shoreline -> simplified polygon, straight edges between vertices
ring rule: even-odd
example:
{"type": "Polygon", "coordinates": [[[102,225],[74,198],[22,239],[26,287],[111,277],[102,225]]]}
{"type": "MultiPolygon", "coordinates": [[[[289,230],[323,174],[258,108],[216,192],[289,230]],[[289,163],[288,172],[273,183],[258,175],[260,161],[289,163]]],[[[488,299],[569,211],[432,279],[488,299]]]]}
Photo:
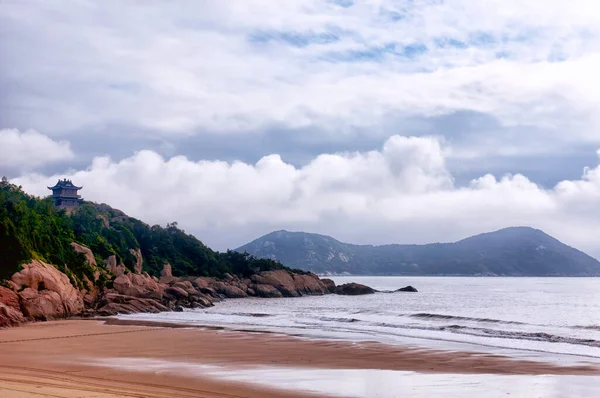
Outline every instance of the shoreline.
{"type": "Polygon", "coordinates": [[[95,320],[90,319],[32,323],[19,327],[0,330],[0,392],[3,397],[22,396],[42,391],[49,395],[72,397],[105,397],[122,396],[129,397],[196,396],[209,398],[218,397],[303,397],[315,396],[301,391],[272,390],[264,386],[206,377],[201,373],[186,375],[182,369],[210,367],[238,369],[268,367],[280,369],[363,370],[380,370],[414,372],[433,375],[561,375],[600,376],[600,367],[591,365],[564,366],[491,354],[446,351],[388,345],[374,342],[357,343],[346,341],[312,340],[273,333],[235,331],[194,327],[187,325],[162,324],[145,321],[95,320]],[[127,360],[138,361],[149,368],[132,370],[125,366],[127,360]],[[152,363],[162,363],[158,368],[152,368],[152,363]],[[148,375],[152,375],[152,383],[148,383],[148,375]]]}

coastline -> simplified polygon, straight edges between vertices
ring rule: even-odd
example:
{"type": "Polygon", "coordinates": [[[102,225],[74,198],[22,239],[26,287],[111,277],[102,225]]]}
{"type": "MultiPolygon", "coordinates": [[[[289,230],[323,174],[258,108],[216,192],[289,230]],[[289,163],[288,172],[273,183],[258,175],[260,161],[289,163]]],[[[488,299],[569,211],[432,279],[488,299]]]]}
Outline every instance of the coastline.
{"type": "Polygon", "coordinates": [[[49,395],[88,397],[188,396],[203,397],[301,397],[316,396],[302,391],[286,391],[270,389],[266,386],[209,377],[202,374],[204,367],[217,369],[263,367],[287,369],[345,369],[405,371],[432,374],[493,375],[563,375],[600,376],[600,367],[592,365],[565,366],[488,354],[445,351],[388,345],[372,342],[359,343],[323,340],[309,340],[272,333],[228,331],[177,325],[110,319],[106,322],[102,320],[69,320],[35,323],[0,330],[0,344],[3,354],[0,358],[0,393],[4,398],[43,392],[49,395]],[[186,369],[201,369],[195,373],[186,374],[186,369]]]}

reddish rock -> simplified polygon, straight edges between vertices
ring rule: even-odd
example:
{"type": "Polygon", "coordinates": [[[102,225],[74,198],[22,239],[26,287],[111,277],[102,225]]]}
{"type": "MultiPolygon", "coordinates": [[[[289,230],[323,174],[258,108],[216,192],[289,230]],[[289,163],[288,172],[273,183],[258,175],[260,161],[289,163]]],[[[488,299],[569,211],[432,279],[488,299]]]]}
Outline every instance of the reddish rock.
{"type": "Polygon", "coordinates": [[[20,308],[19,299],[18,295],[10,289],[0,286],[0,327],[11,326],[15,326],[25,321],[20,308]]]}
{"type": "Polygon", "coordinates": [[[126,268],[123,264],[117,264],[116,256],[115,255],[111,255],[105,261],[105,266],[108,271],[115,276],[120,276],[125,274],[126,268]]]}
{"type": "Polygon", "coordinates": [[[71,245],[75,251],[75,252],[83,254],[85,258],[87,263],[93,267],[97,267],[97,263],[95,258],[91,250],[87,247],[83,245],[79,244],[75,242],[72,242],[71,245]]]}
{"type": "Polygon", "coordinates": [[[128,313],[143,312],[154,313],[166,311],[169,311],[169,308],[154,299],[148,299],[124,295],[116,293],[108,292],[100,299],[99,306],[97,313],[100,315],[114,315],[118,313],[128,313]]]}
{"type": "Polygon", "coordinates": [[[252,288],[257,296],[259,297],[270,298],[274,298],[283,297],[282,293],[277,289],[274,287],[270,285],[262,284],[255,284],[252,288]]]}
{"type": "Polygon", "coordinates": [[[131,282],[132,285],[139,287],[144,291],[157,291],[161,290],[159,284],[146,273],[141,274],[129,273],[127,276],[131,282]]]}
{"type": "Polygon", "coordinates": [[[140,248],[135,249],[137,250],[131,249],[129,250],[131,254],[135,256],[136,260],[136,262],[134,265],[134,270],[137,274],[141,274],[142,272],[143,260],[140,248]]]}
{"type": "Polygon", "coordinates": [[[300,295],[322,295],[330,293],[327,287],[316,275],[310,273],[308,274],[293,274],[293,279],[297,290],[300,295]]]}
{"type": "Polygon", "coordinates": [[[214,290],[218,293],[223,295],[229,298],[240,298],[247,297],[246,292],[235,286],[222,282],[217,282],[212,285],[214,290]]]}
{"type": "Polygon", "coordinates": [[[63,273],[59,271],[51,265],[35,260],[31,263],[23,265],[23,270],[13,275],[11,279],[19,291],[21,307],[24,315],[26,316],[44,320],[57,318],[80,314],[84,309],[83,300],[79,291],[71,284],[68,277],[63,273]]]}
{"type": "Polygon", "coordinates": [[[161,276],[159,280],[161,284],[162,283],[168,284],[174,281],[176,278],[173,277],[172,272],[172,268],[170,264],[169,263],[165,263],[161,272],[161,276]]]}
{"type": "Polygon", "coordinates": [[[0,302],[0,328],[10,326],[16,326],[24,322],[25,322],[25,318],[20,310],[17,310],[10,306],[8,306],[0,302]]]}
{"type": "Polygon", "coordinates": [[[161,272],[161,277],[172,277],[172,268],[170,264],[169,263],[165,263],[161,272]]]}
{"type": "Polygon", "coordinates": [[[11,307],[16,310],[20,310],[19,298],[17,294],[12,290],[2,286],[0,286],[0,302],[8,307],[11,307]]]}
{"type": "Polygon", "coordinates": [[[187,281],[179,281],[172,284],[173,287],[177,287],[183,289],[183,290],[194,289],[194,288],[191,282],[187,281]]]}
{"type": "Polygon", "coordinates": [[[179,287],[167,287],[164,292],[165,294],[170,295],[176,298],[187,298],[189,295],[185,290],[179,287]]]}
{"type": "Polygon", "coordinates": [[[295,297],[300,295],[297,290],[293,277],[286,270],[279,270],[275,271],[268,271],[250,276],[252,281],[257,284],[270,285],[280,291],[283,296],[290,297],[295,297]]]}
{"type": "Polygon", "coordinates": [[[330,279],[324,278],[325,279],[320,279],[320,280],[326,287],[330,293],[336,293],[336,286],[334,281],[330,279]]]}
{"type": "Polygon", "coordinates": [[[210,285],[216,282],[215,278],[209,277],[198,277],[193,281],[193,285],[198,288],[206,288],[210,287],[210,285]]]}

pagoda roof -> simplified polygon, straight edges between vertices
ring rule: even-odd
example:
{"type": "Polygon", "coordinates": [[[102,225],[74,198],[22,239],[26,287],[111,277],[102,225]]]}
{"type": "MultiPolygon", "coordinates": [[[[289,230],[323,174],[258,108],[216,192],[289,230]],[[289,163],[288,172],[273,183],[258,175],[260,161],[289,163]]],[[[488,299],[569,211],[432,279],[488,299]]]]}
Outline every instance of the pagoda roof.
{"type": "Polygon", "coordinates": [[[62,180],[58,180],[58,181],[55,186],[51,187],[46,187],[51,190],[65,188],[70,188],[78,190],[83,188],[84,187],[79,187],[74,185],[71,180],[64,179],[62,180]]]}

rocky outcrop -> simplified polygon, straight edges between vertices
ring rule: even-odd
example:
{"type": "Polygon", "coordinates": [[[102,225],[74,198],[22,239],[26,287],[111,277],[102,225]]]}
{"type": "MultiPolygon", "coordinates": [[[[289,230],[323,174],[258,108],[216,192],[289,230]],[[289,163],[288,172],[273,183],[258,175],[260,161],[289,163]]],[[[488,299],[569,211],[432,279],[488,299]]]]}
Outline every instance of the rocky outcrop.
{"type": "Polygon", "coordinates": [[[99,293],[98,289],[95,282],[99,279],[101,272],[106,272],[99,269],[95,258],[92,251],[87,247],[72,241],[71,245],[76,252],[84,255],[86,263],[94,269],[93,276],[93,280],[90,280],[87,275],[84,275],[82,281],[85,287],[81,294],[84,300],[84,304],[89,304],[93,302],[97,297],[99,293]]]}
{"type": "Polygon", "coordinates": [[[144,312],[150,313],[209,307],[223,298],[242,298],[250,296],[269,298],[308,296],[334,293],[352,295],[374,293],[373,289],[363,285],[352,283],[336,286],[332,280],[326,279],[322,280],[312,273],[296,273],[286,269],[261,272],[244,278],[225,273],[221,279],[210,277],[174,277],[169,263],[164,264],[160,279],[151,276],[142,270],[143,260],[140,249],[130,251],[136,259],[133,272],[129,272],[123,264],[118,264],[115,256],[110,256],[105,262],[107,271],[97,265],[95,257],[89,248],[72,242],[73,250],[84,255],[88,264],[97,270],[93,282],[85,275],[83,281],[86,288],[79,290],[74,287],[67,276],[51,265],[36,261],[23,265],[23,270],[14,274],[8,284],[10,288],[0,287],[0,327],[18,324],[28,319],[45,320],[78,315],[90,316],[99,315],[103,316],[144,312]],[[101,273],[108,275],[108,270],[113,276],[113,282],[99,291],[95,285],[101,273]]]}
{"type": "Polygon", "coordinates": [[[266,289],[262,287],[257,288],[256,286],[265,285],[273,287],[280,292],[283,297],[296,297],[304,295],[321,295],[329,293],[327,286],[315,275],[310,273],[302,274],[292,273],[286,270],[276,270],[274,271],[265,271],[251,276],[250,280],[251,284],[248,287],[252,289],[257,296],[266,297],[261,294],[268,294],[266,290],[271,291],[271,289],[266,289]]]}
{"type": "Polygon", "coordinates": [[[111,255],[105,261],[105,266],[110,273],[115,276],[120,276],[125,274],[126,268],[124,264],[117,264],[117,260],[115,255],[111,255]]]}
{"type": "Polygon", "coordinates": [[[336,286],[334,281],[330,279],[324,278],[325,279],[320,279],[323,284],[325,285],[329,292],[333,294],[336,293],[336,286]]]}
{"type": "Polygon", "coordinates": [[[287,271],[268,271],[253,275],[250,278],[253,283],[263,285],[268,285],[273,287],[279,291],[283,296],[290,297],[296,297],[300,295],[297,290],[292,276],[287,271]]]}
{"type": "Polygon", "coordinates": [[[130,248],[130,253],[135,256],[136,260],[136,262],[134,265],[134,271],[138,274],[142,274],[143,260],[140,247],[135,250],[130,248]]]}
{"type": "Polygon", "coordinates": [[[417,292],[419,291],[415,288],[409,285],[410,286],[408,286],[395,290],[395,292],[417,292]]]}
{"type": "Polygon", "coordinates": [[[252,289],[257,297],[270,298],[278,298],[283,297],[283,295],[280,290],[279,290],[273,286],[265,284],[256,284],[252,285],[252,289]]]}
{"type": "Polygon", "coordinates": [[[0,286],[0,327],[15,326],[25,321],[25,320],[20,308],[19,298],[17,294],[12,290],[2,286],[0,286]]]}
{"type": "Polygon", "coordinates": [[[107,316],[121,314],[140,313],[156,313],[171,310],[169,308],[158,301],[154,299],[144,298],[123,295],[116,293],[108,292],[102,296],[98,303],[98,308],[95,313],[102,316],[107,316]]]}
{"type": "Polygon", "coordinates": [[[95,258],[91,250],[87,247],[72,241],[71,245],[75,251],[75,252],[83,254],[88,264],[95,268],[97,267],[97,263],[95,258]]]}
{"type": "Polygon", "coordinates": [[[211,286],[216,292],[225,296],[229,298],[242,298],[248,296],[246,292],[240,288],[233,285],[222,282],[216,282],[211,286]]]}
{"type": "Polygon", "coordinates": [[[360,295],[371,294],[375,293],[375,290],[365,285],[360,284],[352,282],[353,283],[348,283],[340,285],[336,287],[336,293],[340,295],[360,295]]]}
{"type": "Polygon", "coordinates": [[[70,282],[68,277],[51,265],[35,260],[30,263],[23,265],[23,270],[13,275],[11,279],[17,291],[19,291],[20,305],[23,314],[27,317],[40,320],[55,319],[80,314],[84,308],[83,300],[79,292],[70,282]]]}
{"type": "Polygon", "coordinates": [[[297,292],[301,295],[322,295],[330,293],[328,288],[316,275],[312,274],[293,274],[293,277],[297,292]]]}
{"type": "Polygon", "coordinates": [[[165,263],[162,270],[161,271],[160,276],[161,274],[160,281],[162,283],[163,283],[167,284],[173,282],[175,279],[172,274],[172,268],[170,264],[169,263],[165,263]]]}

